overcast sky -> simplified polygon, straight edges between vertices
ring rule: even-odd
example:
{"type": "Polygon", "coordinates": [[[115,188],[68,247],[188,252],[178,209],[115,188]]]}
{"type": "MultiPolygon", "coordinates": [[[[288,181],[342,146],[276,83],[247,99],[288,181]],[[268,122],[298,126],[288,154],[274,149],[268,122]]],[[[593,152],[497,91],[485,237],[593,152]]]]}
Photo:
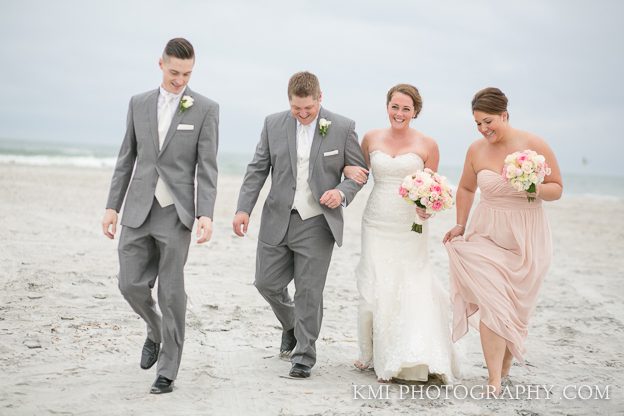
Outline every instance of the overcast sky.
{"type": "Polygon", "coordinates": [[[479,136],[469,108],[473,93],[486,86],[498,86],[508,95],[512,125],[544,137],[552,145],[564,172],[592,172],[624,175],[622,122],[624,114],[624,2],[595,0],[519,1],[383,1],[288,1],[284,0],[242,1],[133,1],[3,0],[0,4],[0,91],[5,92],[0,102],[0,138],[118,146],[123,135],[129,96],[158,87],[162,78],[157,62],[165,44],[171,37],[186,36],[195,46],[197,59],[190,87],[221,104],[221,151],[253,153],[265,115],[288,109],[286,86],[290,74],[307,69],[320,76],[324,107],[354,119],[360,138],[368,129],[387,126],[385,92],[397,82],[416,84],[424,100],[423,112],[411,125],[438,140],[442,165],[461,165],[468,145],[479,136]]]}

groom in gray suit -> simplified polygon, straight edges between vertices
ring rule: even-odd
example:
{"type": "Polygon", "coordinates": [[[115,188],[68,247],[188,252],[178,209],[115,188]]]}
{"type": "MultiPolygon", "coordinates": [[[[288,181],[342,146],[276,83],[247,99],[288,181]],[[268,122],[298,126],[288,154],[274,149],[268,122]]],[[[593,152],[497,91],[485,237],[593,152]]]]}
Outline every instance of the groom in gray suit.
{"type": "Polygon", "coordinates": [[[102,225],[104,234],[112,239],[116,233],[117,217],[125,198],[125,203],[118,251],[120,264],[119,279],[120,291],[136,313],[147,323],[147,336],[142,351],[140,367],[148,369],[158,362],[157,377],[150,390],[153,394],[170,393],[179,368],[184,340],[187,297],[184,288],[184,267],[187,257],[194,220],[198,218],[197,237],[200,244],[209,240],[212,233],[212,220],[217,186],[218,105],[187,87],[195,61],[194,50],[189,41],[177,37],[168,42],[159,63],[164,76],[160,88],[132,97],[129,105],[126,134],[123,140],[114,172],[102,225]],[[151,292],[158,277],[158,309],[154,303],[151,292]]]}
{"type": "Polygon", "coordinates": [[[287,355],[292,351],[290,377],[309,377],[316,360],[315,342],[320,332],[323,310],[322,296],[334,244],[342,245],[343,225],[342,208],[352,201],[362,186],[349,179],[342,180],[342,172],[345,165],[366,166],[354,129],[355,122],[321,107],[321,92],[317,77],[309,72],[298,72],[291,77],[288,87],[290,110],[267,116],[253,160],[249,165],[239,195],[237,211],[233,223],[234,232],[241,237],[247,232],[249,218],[267,176],[271,173],[271,188],[263,208],[257,248],[255,286],[272,308],[283,329],[280,353],[287,355]],[[294,279],[295,285],[294,303],[289,295],[287,285],[294,279]]]}

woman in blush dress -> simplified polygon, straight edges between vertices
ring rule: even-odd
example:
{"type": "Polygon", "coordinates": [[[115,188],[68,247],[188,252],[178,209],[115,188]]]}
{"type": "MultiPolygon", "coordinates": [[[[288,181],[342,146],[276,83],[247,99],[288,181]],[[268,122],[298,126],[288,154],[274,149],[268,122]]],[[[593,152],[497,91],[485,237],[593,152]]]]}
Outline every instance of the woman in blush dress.
{"type": "Polygon", "coordinates": [[[475,141],[468,149],[456,199],[457,223],[443,238],[449,256],[451,301],[453,305],[453,341],[457,340],[468,332],[468,321],[479,329],[483,352],[488,370],[488,391],[496,395],[500,392],[502,380],[508,377],[513,357],[522,362],[529,318],[534,309],[538,292],[550,264],[552,253],[550,230],[541,202],[559,199],[563,190],[561,174],[554,154],[544,140],[533,134],[513,128],[509,123],[506,97],[498,88],[486,88],[476,93],[472,102],[473,117],[483,137],[475,141]],[[515,190],[501,174],[506,155],[527,149],[533,150],[544,156],[552,171],[537,188],[535,194],[515,190]],[[469,225],[467,223],[477,186],[481,191],[480,201],[473,212],[469,225]],[[527,196],[536,197],[535,201],[529,202],[527,196]]]}
{"type": "MultiPolygon", "coordinates": [[[[454,380],[459,373],[451,340],[448,296],[432,273],[427,246],[428,224],[424,223],[422,235],[410,230],[417,215],[413,205],[406,203],[400,196],[398,191],[404,177],[426,167],[437,171],[439,159],[438,146],[433,139],[410,127],[411,120],[416,118],[422,107],[422,101],[417,88],[407,84],[398,84],[387,92],[387,111],[390,124],[388,128],[372,130],[364,136],[361,146],[374,180],[374,186],[367,202],[362,221],[362,248],[361,257],[356,269],[357,284],[360,295],[358,318],[359,358],[354,364],[359,369],[373,368],[378,378],[385,381],[393,379],[427,381],[431,373],[446,382],[454,380]]],[[[356,167],[347,167],[344,175],[361,183],[366,180],[366,171],[356,167]]],[[[420,222],[428,217],[423,210],[419,210],[420,222]]]]}

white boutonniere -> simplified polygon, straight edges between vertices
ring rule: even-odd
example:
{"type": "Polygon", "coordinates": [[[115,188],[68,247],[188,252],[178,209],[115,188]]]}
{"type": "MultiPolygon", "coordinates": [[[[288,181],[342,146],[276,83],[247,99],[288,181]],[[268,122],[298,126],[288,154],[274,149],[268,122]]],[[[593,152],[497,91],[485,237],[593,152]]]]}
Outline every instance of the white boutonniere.
{"type": "Polygon", "coordinates": [[[321,118],[319,121],[319,131],[322,137],[323,136],[324,138],[328,132],[328,130],[332,122],[324,118],[321,118]]]}
{"type": "Polygon", "coordinates": [[[179,108],[180,112],[183,112],[190,108],[194,104],[194,100],[191,96],[187,95],[184,95],[180,101],[179,108]]]}

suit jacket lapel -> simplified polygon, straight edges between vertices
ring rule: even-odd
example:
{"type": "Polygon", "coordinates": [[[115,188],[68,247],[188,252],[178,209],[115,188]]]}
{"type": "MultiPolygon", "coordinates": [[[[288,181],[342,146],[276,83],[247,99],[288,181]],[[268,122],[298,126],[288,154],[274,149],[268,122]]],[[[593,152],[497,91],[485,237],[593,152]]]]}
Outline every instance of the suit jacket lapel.
{"type": "MultiPolygon", "coordinates": [[[[166,148],[171,141],[177,130],[177,127],[181,120],[183,116],[183,112],[179,108],[179,103],[174,114],[162,147],[160,150],[160,155],[164,152],[166,148]]],[[[186,95],[192,96],[192,93],[188,87],[187,87],[180,97],[180,101],[186,95]]],[[[190,107],[185,111],[193,111],[192,107],[190,107]]]]}
{"type": "Polygon", "coordinates": [[[289,115],[287,125],[287,138],[293,176],[296,181],[297,175],[297,166],[296,168],[297,160],[297,139],[296,134],[297,120],[291,115],[289,115]]]}
{"type": "Polygon", "coordinates": [[[159,89],[156,89],[147,99],[147,105],[148,121],[151,134],[153,141],[155,147],[154,148],[157,155],[159,151],[158,121],[158,105],[159,89]]]}
{"type": "Polygon", "coordinates": [[[314,168],[320,149],[323,138],[320,133],[318,126],[320,119],[324,117],[324,112],[322,108],[321,108],[318,115],[317,121],[315,126],[313,142],[312,142],[309,160],[309,175],[311,178],[314,168]]]}

